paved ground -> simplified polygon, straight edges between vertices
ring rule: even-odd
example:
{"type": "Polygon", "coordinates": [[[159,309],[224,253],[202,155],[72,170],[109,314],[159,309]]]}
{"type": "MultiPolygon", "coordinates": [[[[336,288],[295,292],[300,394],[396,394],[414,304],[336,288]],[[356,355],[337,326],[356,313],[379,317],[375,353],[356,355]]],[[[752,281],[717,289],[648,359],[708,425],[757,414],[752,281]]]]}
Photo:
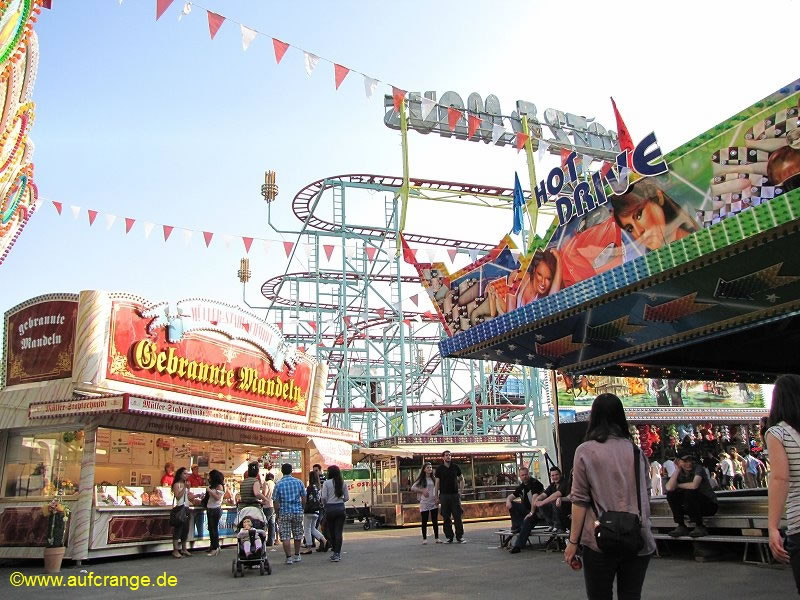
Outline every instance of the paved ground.
{"type": "MultiPolygon", "coordinates": [[[[0,565],[0,598],[97,598],[124,596],[200,600],[242,590],[250,597],[284,598],[308,598],[319,593],[337,600],[407,598],[513,598],[540,597],[552,600],[585,598],[582,575],[563,565],[561,555],[531,549],[514,556],[497,549],[496,524],[467,525],[466,531],[467,545],[423,545],[417,529],[364,531],[357,525],[346,527],[343,559],[340,563],[332,563],[319,553],[304,557],[300,565],[284,566],[282,551],[271,552],[273,575],[260,577],[257,571],[247,572],[245,578],[234,579],[231,574],[232,548],[226,548],[218,557],[210,558],[199,552],[191,558],[176,560],[167,555],[142,558],[109,560],[82,567],[98,575],[148,575],[153,581],[165,572],[178,579],[176,587],[150,587],[133,592],[125,588],[45,589],[41,587],[11,587],[10,578],[16,571],[28,576],[44,573],[40,561],[0,565]]],[[[794,597],[794,582],[787,568],[745,565],[734,559],[721,562],[697,563],[688,555],[654,558],[650,564],[643,594],[646,600],[685,598],[715,598],[753,600],[794,597]]],[[[61,571],[64,576],[81,575],[81,568],[67,566],[61,571]]]]}

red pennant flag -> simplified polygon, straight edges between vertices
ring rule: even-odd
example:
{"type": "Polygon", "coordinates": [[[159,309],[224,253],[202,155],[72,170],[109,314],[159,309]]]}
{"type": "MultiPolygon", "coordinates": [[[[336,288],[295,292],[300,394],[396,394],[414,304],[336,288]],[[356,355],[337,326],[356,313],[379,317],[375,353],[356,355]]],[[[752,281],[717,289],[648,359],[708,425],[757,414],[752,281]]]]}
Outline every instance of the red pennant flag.
{"type": "Polygon", "coordinates": [[[402,90],[392,86],[394,106],[395,111],[400,112],[401,108],[404,98],[407,93],[405,90],[402,90]]]}
{"type": "Polygon", "coordinates": [[[156,5],[156,21],[163,15],[163,13],[167,10],[174,0],[157,0],[156,5]]]}
{"type": "Polygon", "coordinates": [[[561,150],[560,148],[561,167],[562,169],[566,166],[567,160],[570,154],[571,154],[571,150],[562,148],[561,150]]]}
{"type": "Polygon", "coordinates": [[[403,255],[404,261],[410,264],[416,265],[416,250],[412,250],[405,241],[404,236],[400,233],[400,238],[403,251],[403,255]]]}
{"type": "Polygon", "coordinates": [[[427,311],[424,313],[424,317],[429,318],[434,318],[434,316],[432,312],[431,311],[427,311]]]}
{"type": "Polygon", "coordinates": [[[213,320],[209,321],[213,326],[217,326],[219,322],[218,320],[213,320]]]}
{"type": "Polygon", "coordinates": [[[212,41],[223,23],[225,19],[225,17],[216,13],[207,10],[208,22],[210,36],[212,41]]]}
{"type": "Polygon", "coordinates": [[[380,308],[375,312],[377,312],[380,318],[383,319],[385,318],[385,308],[380,308]]]}
{"type": "Polygon", "coordinates": [[[306,349],[304,346],[298,346],[297,349],[299,352],[304,353],[305,353],[306,349]]]}
{"type": "Polygon", "coordinates": [[[315,321],[307,321],[308,324],[316,333],[317,329],[317,325],[315,321]]]}
{"type": "Polygon", "coordinates": [[[273,43],[275,56],[276,60],[276,64],[279,64],[290,45],[281,41],[273,37],[273,43]]]}
{"type": "Polygon", "coordinates": [[[349,316],[344,316],[343,319],[344,322],[347,327],[349,327],[351,323],[351,317],[349,316]]]}
{"type": "Polygon", "coordinates": [[[249,253],[251,245],[252,245],[253,239],[252,237],[245,237],[243,236],[242,238],[246,252],[247,253],[249,253]]]}
{"type": "Polygon", "coordinates": [[[98,211],[89,209],[87,210],[90,227],[91,226],[92,226],[98,214],[98,211]]]}
{"type": "Polygon", "coordinates": [[[283,322],[276,322],[276,324],[277,328],[281,331],[283,331],[283,322]]]}
{"type": "Polygon", "coordinates": [[[62,213],[63,204],[60,202],[52,201],[52,203],[57,211],[60,216],[62,213]]]}
{"type": "Polygon", "coordinates": [[[415,306],[418,306],[418,294],[413,294],[409,299],[413,302],[415,306]]]}
{"type": "Polygon", "coordinates": [[[283,243],[287,258],[288,257],[290,256],[294,246],[293,242],[284,241],[283,243]]]}
{"type": "Polygon", "coordinates": [[[448,122],[450,131],[455,131],[456,126],[458,122],[463,116],[461,110],[452,107],[448,107],[448,122]]]}
{"type": "Polygon", "coordinates": [[[341,84],[351,69],[338,64],[334,64],[335,76],[335,86],[338,91],[341,84]]]}
{"type": "Polygon", "coordinates": [[[481,125],[482,121],[479,117],[472,115],[468,115],[468,138],[472,138],[481,125]]]}
{"type": "Polygon", "coordinates": [[[518,152],[522,149],[530,136],[522,132],[516,132],[516,147],[518,152]]]}
{"type": "Polygon", "coordinates": [[[458,252],[458,250],[453,248],[447,250],[451,262],[454,262],[456,256],[458,252]]]}
{"type": "Polygon", "coordinates": [[[325,347],[323,342],[319,342],[317,345],[317,347],[325,347]]]}
{"type": "Polygon", "coordinates": [[[165,243],[168,239],[172,232],[174,228],[173,226],[163,225],[163,230],[165,243]]]}
{"type": "Polygon", "coordinates": [[[245,331],[249,333],[250,329],[250,324],[245,322],[246,323],[242,323],[242,327],[246,330],[245,331]]]}
{"type": "Polygon", "coordinates": [[[618,138],[621,150],[630,152],[634,152],[634,144],[631,136],[618,110],[613,97],[611,99],[616,121],[618,138]]]}
{"type": "Polygon", "coordinates": [[[41,6],[44,8],[48,9],[52,9],[52,0],[41,0],[41,6]]]}
{"type": "MultiPolygon", "coordinates": [[[[367,248],[366,246],[366,251],[369,261],[374,261],[378,248],[369,246],[367,248]]],[[[60,214],[60,209],[59,212],[60,214]]]]}
{"type": "Polygon", "coordinates": [[[403,323],[405,323],[410,329],[411,327],[411,320],[409,319],[403,319],[403,323]]]}
{"type": "Polygon", "coordinates": [[[135,222],[135,219],[126,217],[125,220],[125,224],[126,234],[129,233],[135,222]]]}
{"type": "Polygon", "coordinates": [[[206,246],[209,247],[209,246],[214,234],[211,232],[204,231],[203,234],[206,246]]]}
{"type": "Polygon", "coordinates": [[[330,260],[335,247],[334,245],[323,244],[324,251],[328,260],[330,260]]]}

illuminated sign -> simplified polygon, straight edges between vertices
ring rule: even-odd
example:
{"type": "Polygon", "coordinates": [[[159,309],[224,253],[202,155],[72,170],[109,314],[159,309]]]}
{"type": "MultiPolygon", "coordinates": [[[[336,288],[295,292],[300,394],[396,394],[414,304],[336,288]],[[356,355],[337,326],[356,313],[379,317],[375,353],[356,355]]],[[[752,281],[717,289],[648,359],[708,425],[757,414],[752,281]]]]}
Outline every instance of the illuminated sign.
{"type": "MultiPolygon", "coordinates": [[[[446,91],[437,102],[436,91],[425,91],[423,97],[417,92],[408,92],[408,127],[424,134],[435,132],[442,136],[491,143],[494,125],[503,125],[503,115],[499,99],[491,93],[484,100],[478,93],[470,93],[465,104],[458,92],[446,91]],[[468,125],[465,117],[460,118],[453,132],[450,128],[448,118],[448,107],[467,111],[481,119],[481,124],[474,136],[468,138],[468,125]],[[423,99],[437,103],[426,116],[423,106],[423,99]]],[[[617,134],[587,117],[548,108],[544,113],[544,123],[555,138],[554,142],[565,147],[573,147],[582,154],[594,155],[605,159],[612,158],[618,145],[617,134]]],[[[535,150],[542,135],[542,126],[537,117],[537,106],[525,100],[516,100],[516,108],[508,118],[513,132],[506,132],[494,144],[500,146],[516,144],[516,133],[523,132],[521,115],[526,115],[533,137],[531,141],[535,150]]],[[[385,111],[384,124],[393,129],[400,129],[400,115],[394,108],[394,101],[392,95],[385,95],[384,100],[385,111]]],[[[559,155],[560,149],[555,147],[550,151],[559,155]]]]}

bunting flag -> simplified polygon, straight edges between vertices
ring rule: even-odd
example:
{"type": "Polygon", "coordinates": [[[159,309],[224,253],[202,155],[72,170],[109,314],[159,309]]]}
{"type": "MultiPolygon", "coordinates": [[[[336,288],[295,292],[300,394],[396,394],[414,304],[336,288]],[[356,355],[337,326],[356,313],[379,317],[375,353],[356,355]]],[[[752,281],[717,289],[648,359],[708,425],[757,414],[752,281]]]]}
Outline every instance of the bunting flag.
{"type": "Polygon", "coordinates": [[[266,240],[265,238],[262,242],[263,248],[265,253],[269,253],[272,244],[271,240],[266,240]]]}
{"type": "MultiPolygon", "coordinates": [[[[181,12],[178,17],[178,21],[180,22],[184,16],[188,16],[191,12],[192,8],[192,6],[190,2],[185,2],[181,12]]],[[[120,5],[122,2],[122,0],[120,0],[120,5]]]]}
{"type": "Polygon", "coordinates": [[[174,0],[156,0],[156,20],[158,20],[169,7],[174,0]]]}
{"type": "Polygon", "coordinates": [[[613,97],[611,97],[611,100],[617,127],[617,132],[620,148],[622,150],[631,153],[633,152],[635,146],[627,127],[624,122],[621,115],[618,110],[613,97]]]}
{"type": "Polygon", "coordinates": [[[52,201],[52,203],[57,211],[60,216],[62,213],[63,204],[60,202],[52,201]]]}
{"type": "Polygon", "coordinates": [[[294,247],[294,243],[289,241],[284,241],[283,244],[287,258],[290,256],[294,247]]]}
{"type": "Polygon", "coordinates": [[[341,84],[351,69],[338,64],[334,64],[335,84],[335,89],[338,90],[341,84]]]}
{"type": "Polygon", "coordinates": [[[107,214],[105,215],[106,225],[106,230],[110,230],[116,220],[116,215],[107,214]]]}
{"type": "Polygon", "coordinates": [[[315,321],[307,321],[308,324],[316,333],[317,329],[317,325],[315,321]]]}
{"type": "Polygon", "coordinates": [[[324,244],[323,243],[323,248],[328,261],[330,261],[335,247],[334,245],[324,244]]]}
{"type": "Polygon", "coordinates": [[[448,107],[448,124],[451,132],[454,131],[458,122],[463,116],[461,110],[452,107],[448,107]]]}
{"type": "Polygon", "coordinates": [[[283,330],[283,322],[276,322],[275,324],[278,329],[282,332],[283,330]]]}
{"type": "Polygon", "coordinates": [[[78,216],[80,212],[80,207],[72,205],[71,206],[70,208],[73,215],[73,219],[77,219],[78,216]]]}
{"type": "Polygon", "coordinates": [[[233,240],[233,236],[229,234],[223,234],[223,241],[226,248],[230,248],[233,240]]]}
{"type": "Polygon", "coordinates": [[[394,107],[395,111],[400,112],[404,99],[407,93],[405,90],[402,90],[393,86],[392,91],[394,107]]]}
{"type": "Polygon", "coordinates": [[[308,76],[311,76],[313,71],[317,65],[319,61],[319,57],[315,54],[304,51],[304,57],[305,69],[308,76]]]}
{"type": "Polygon", "coordinates": [[[501,124],[494,123],[492,130],[492,144],[497,144],[499,140],[503,137],[506,132],[505,127],[501,124]]]}
{"type": "Polygon", "coordinates": [[[243,51],[247,51],[247,50],[254,39],[257,33],[256,31],[244,25],[240,25],[241,34],[242,38],[242,43],[243,51]]]}
{"type": "Polygon", "coordinates": [[[472,138],[480,127],[482,120],[478,117],[474,115],[468,115],[468,138],[472,138]]]}
{"type": "Polygon", "coordinates": [[[133,218],[126,217],[125,220],[125,234],[129,233],[135,222],[135,219],[133,218]]]}
{"type": "Polygon", "coordinates": [[[373,94],[377,86],[378,81],[375,79],[368,76],[364,75],[364,83],[365,93],[367,98],[371,98],[372,94],[373,94]]]}
{"type": "Polygon", "coordinates": [[[89,225],[92,226],[98,214],[98,211],[89,209],[87,211],[88,215],[89,225]]]}
{"type": "Polygon", "coordinates": [[[540,162],[543,158],[545,154],[549,148],[549,144],[543,140],[539,142],[539,146],[537,152],[537,158],[540,162]]]}
{"type": "Polygon", "coordinates": [[[193,232],[190,230],[184,229],[183,232],[183,237],[185,246],[188,247],[191,241],[193,232]]]}
{"type": "Polygon", "coordinates": [[[365,249],[368,259],[370,262],[374,261],[378,250],[378,248],[371,246],[367,246],[365,249]]]}
{"type": "Polygon", "coordinates": [[[344,322],[346,327],[350,327],[351,321],[351,317],[349,316],[344,316],[343,319],[344,322]]]}
{"type": "Polygon", "coordinates": [[[471,249],[468,251],[469,255],[472,262],[475,262],[478,258],[479,254],[479,250],[475,249],[471,249]]]}
{"type": "Polygon", "coordinates": [[[451,263],[455,261],[456,256],[458,252],[458,249],[453,248],[449,248],[447,251],[451,263]]]}
{"type": "Polygon", "coordinates": [[[410,297],[411,302],[416,306],[418,306],[419,305],[418,300],[418,294],[415,294],[410,297]]]}
{"type": "Polygon", "coordinates": [[[225,20],[225,17],[216,13],[207,10],[208,24],[209,28],[210,38],[213,40],[219,29],[225,20]]]}
{"type": "Polygon", "coordinates": [[[163,225],[163,230],[165,243],[169,238],[173,230],[173,226],[163,225]]]}
{"type": "Polygon", "coordinates": [[[146,239],[149,239],[149,237],[155,224],[151,222],[145,222],[143,227],[144,229],[144,234],[146,239]]]}
{"type": "Polygon", "coordinates": [[[407,325],[410,329],[412,324],[412,323],[411,319],[405,318],[404,320],[403,318],[403,323],[407,325]]]}
{"type": "Polygon", "coordinates": [[[210,244],[214,234],[212,232],[204,231],[203,230],[203,235],[206,247],[209,247],[210,244]]]}
{"type": "Polygon", "coordinates": [[[416,256],[416,251],[410,248],[405,240],[404,236],[400,233],[400,238],[402,246],[403,256],[405,262],[413,265],[417,265],[416,256]]]}
{"type": "Polygon", "coordinates": [[[434,100],[424,97],[421,99],[422,115],[424,120],[427,120],[437,104],[434,100]]]}
{"type": "Polygon", "coordinates": [[[376,311],[380,319],[384,319],[385,317],[385,308],[378,308],[376,311]]]}
{"type": "Polygon", "coordinates": [[[530,136],[522,132],[516,132],[516,148],[518,152],[523,148],[530,136]]]}
{"type": "Polygon", "coordinates": [[[513,211],[512,234],[518,234],[522,231],[523,223],[523,208],[525,204],[524,198],[518,174],[515,172],[514,190],[513,197],[513,211]]]}
{"type": "Polygon", "coordinates": [[[276,64],[280,64],[282,59],[289,47],[289,44],[281,41],[273,37],[273,44],[276,62],[276,64]]]}
{"type": "Polygon", "coordinates": [[[245,237],[243,236],[242,238],[246,253],[249,254],[250,248],[254,239],[251,237],[245,237]]]}

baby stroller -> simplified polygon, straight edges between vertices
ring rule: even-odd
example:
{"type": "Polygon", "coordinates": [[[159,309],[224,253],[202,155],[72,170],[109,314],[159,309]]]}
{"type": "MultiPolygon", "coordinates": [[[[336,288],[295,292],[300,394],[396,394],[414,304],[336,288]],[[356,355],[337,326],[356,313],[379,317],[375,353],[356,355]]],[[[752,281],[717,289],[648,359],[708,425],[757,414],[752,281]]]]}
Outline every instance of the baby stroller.
{"type": "MultiPolygon", "coordinates": [[[[245,566],[252,568],[258,566],[260,575],[271,574],[272,570],[267,556],[266,537],[264,533],[254,533],[260,540],[260,550],[249,555],[245,554],[243,538],[238,540],[236,557],[232,560],[232,573],[234,577],[243,576],[245,566]]],[[[260,508],[251,506],[244,506],[237,511],[235,526],[237,534],[241,531],[243,519],[250,518],[254,529],[264,530],[266,526],[266,521],[264,513],[260,508]]],[[[251,545],[255,546],[253,537],[251,535],[251,545]]]]}

